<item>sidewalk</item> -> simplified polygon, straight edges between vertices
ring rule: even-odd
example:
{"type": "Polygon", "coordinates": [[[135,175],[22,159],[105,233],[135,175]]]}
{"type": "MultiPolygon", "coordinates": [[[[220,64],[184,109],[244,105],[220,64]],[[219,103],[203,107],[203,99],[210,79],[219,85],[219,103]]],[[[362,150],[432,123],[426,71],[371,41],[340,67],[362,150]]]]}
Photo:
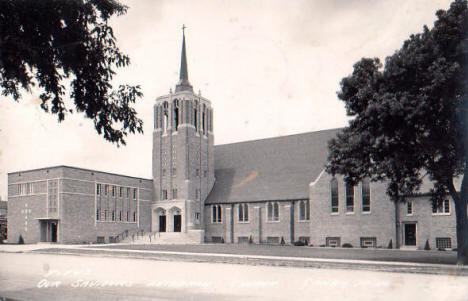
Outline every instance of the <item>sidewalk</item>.
{"type": "Polygon", "coordinates": [[[404,273],[434,274],[443,275],[468,276],[468,267],[463,267],[447,264],[421,263],[389,261],[365,260],[330,258],[322,258],[291,256],[258,255],[246,254],[238,254],[198,252],[175,251],[167,250],[145,250],[125,249],[126,245],[114,245],[122,248],[113,248],[99,247],[91,245],[68,245],[46,244],[38,244],[36,245],[0,245],[0,252],[20,252],[48,254],[101,257],[112,257],[153,260],[170,261],[196,262],[219,263],[275,266],[283,266],[326,269],[346,269],[404,273]]]}

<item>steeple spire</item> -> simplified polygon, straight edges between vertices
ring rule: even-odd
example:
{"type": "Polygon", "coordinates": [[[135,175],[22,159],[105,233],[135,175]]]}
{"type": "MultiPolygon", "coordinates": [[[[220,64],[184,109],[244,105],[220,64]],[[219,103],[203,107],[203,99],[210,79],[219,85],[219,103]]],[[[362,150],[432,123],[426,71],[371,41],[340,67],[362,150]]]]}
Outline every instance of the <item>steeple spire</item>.
{"type": "Polygon", "coordinates": [[[175,92],[184,91],[189,91],[193,92],[193,88],[189,82],[188,79],[187,60],[186,56],[185,35],[185,30],[186,26],[184,24],[182,28],[183,34],[182,48],[181,57],[180,74],[179,81],[176,86],[175,92]]]}

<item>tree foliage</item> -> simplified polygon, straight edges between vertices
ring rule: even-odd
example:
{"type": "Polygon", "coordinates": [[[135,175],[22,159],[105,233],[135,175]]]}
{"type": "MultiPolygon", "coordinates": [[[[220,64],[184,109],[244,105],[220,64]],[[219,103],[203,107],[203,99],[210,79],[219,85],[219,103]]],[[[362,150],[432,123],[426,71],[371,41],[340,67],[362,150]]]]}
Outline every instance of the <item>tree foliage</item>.
{"type": "MultiPolygon", "coordinates": [[[[400,201],[420,188],[423,178],[427,177],[434,183],[433,192],[435,196],[450,194],[455,201],[457,213],[457,232],[459,229],[459,209],[464,207],[465,214],[461,220],[466,224],[466,210],[468,178],[468,102],[467,98],[468,78],[468,12],[466,0],[455,0],[447,11],[439,9],[433,28],[424,27],[422,32],[411,36],[398,51],[386,58],[384,67],[378,58],[364,58],[355,64],[353,73],[341,81],[341,90],[338,94],[339,99],[345,102],[347,114],[352,117],[348,126],[334,139],[329,142],[329,163],[326,169],[333,174],[343,174],[346,180],[355,183],[365,177],[378,181],[387,181],[387,192],[393,200],[400,201]],[[463,187],[454,187],[454,177],[464,177],[463,187]]],[[[458,244],[467,244],[458,237],[458,244]]]]}
{"type": "Polygon", "coordinates": [[[84,113],[86,117],[93,120],[97,132],[107,140],[118,144],[125,144],[125,136],[129,133],[142,132],[143,122],[137,116],[136,112],[131,106],[142,94],[139,86],[121,85],[116,89],[111,86],[116,68],[127,66],[130,62],[129,57],[119,51],[112,28],[108,23],[112,16],[120,16],[126,13],[127,7],[114,0],[0,0],[0,87],[2,96],[12,96],[16,101],[20,100],[24,91],[30,92],[33,87],[38,86],[40,90],[41,109],[57,115],[59,121],[64,120],[67,112],[73,114],[73,108],[67,108],[64,99],[68,95],[73,100],[75,111],[84,113]]]}

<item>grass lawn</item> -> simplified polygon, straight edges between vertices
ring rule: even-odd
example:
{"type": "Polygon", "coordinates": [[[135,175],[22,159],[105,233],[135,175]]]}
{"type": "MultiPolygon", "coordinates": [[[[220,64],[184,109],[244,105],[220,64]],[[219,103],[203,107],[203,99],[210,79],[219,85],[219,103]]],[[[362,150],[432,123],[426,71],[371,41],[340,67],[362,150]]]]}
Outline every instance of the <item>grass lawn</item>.
{"type": "Polygon", "coordinates": [[[430,251],[376,249],[344,248],[326,248],[308,247],[288,246],[244,244],[212,244],[190,245],[131,245],[109,244],[98,247],[105,249],[118,249],[137,250],[160,251],[188,252],[201,253],[213,253],[226,254],[249,255],[279,256],[284,257],[304,257],[313,258],[336,259],[366,260],[377,261],[413,262],[416,263],[447,264],[456,264],[456,252],[452,251],[430,251]]]}

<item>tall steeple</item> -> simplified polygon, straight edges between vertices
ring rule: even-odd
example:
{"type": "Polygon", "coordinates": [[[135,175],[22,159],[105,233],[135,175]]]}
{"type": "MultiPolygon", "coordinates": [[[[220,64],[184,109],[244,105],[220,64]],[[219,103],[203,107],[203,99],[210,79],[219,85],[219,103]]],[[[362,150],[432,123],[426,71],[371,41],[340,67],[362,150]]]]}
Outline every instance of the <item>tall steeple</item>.
{"type": "Polygon", "coordinates": [[[184,24],[182,28],[183,34],[182,50],[181,55],[180,75],[180,79],[176,86],[175,92],[185,91],[189,91],[193,92],[193,88],[191,84],[189,83],[188,79],[187,60],[186,56],[185,35],[185,26],[184,24]]]}

